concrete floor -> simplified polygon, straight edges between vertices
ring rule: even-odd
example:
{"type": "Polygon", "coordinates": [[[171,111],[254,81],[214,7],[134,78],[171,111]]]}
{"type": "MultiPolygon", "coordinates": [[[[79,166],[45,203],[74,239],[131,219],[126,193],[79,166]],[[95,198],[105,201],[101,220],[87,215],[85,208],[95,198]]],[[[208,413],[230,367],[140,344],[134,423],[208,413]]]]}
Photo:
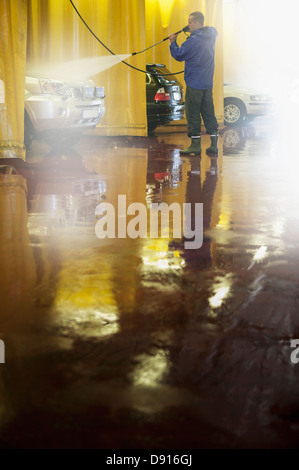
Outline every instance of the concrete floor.
{"type": "Polygon", "coordinates": [[[87,136],[70,151],[56,151],[35,141],[25,163],[10,161],[1,164],[13,165],[16,171],[2,167],[0,179],[1,229],[0,338],[5,344],[5,364],[0,364],[0,448],[188,449],[207,448],[280,448],[298,447],[299,425],[299,364],[290,340],[299,338],[299,271],[298,152],[295,141],[290,143],[275,120],[260,118],[241,128],[224,128],[219,141],[220,150],[218,160],[205,155],[210,139],[202,135],[202,157],[181,157],[178,151],[189,143],[183,128],[160,128],[153,138],[87,136]],[[119,195],[126,195],[127,205],[137,201],[150,209],[152,203],[203,203],[203,243],[200,249],[185,249],[185,238],[144,238],[100,239],[95,234],[96,208],[100,202],[109,202],[116,208],[119,195]]]}

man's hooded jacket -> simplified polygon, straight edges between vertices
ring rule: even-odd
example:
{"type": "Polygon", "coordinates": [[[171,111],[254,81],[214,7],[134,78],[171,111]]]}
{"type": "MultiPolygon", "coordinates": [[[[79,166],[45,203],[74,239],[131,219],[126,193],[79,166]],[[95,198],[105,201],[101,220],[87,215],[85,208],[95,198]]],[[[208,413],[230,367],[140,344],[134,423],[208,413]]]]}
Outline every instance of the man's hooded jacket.
{"type": "Polygon", "coordinates": [[[197,89],[204,90],[213,88],[213,79],[215,64],[215,44],[218,34],[215,27],[205,27],[199,28],[192,32],[185,42],[179,47],[176,41],[172,42],[170,45],[170,50],[172,57],[178,61],[185,61],[185,81],[187,86],[197,89]]]}

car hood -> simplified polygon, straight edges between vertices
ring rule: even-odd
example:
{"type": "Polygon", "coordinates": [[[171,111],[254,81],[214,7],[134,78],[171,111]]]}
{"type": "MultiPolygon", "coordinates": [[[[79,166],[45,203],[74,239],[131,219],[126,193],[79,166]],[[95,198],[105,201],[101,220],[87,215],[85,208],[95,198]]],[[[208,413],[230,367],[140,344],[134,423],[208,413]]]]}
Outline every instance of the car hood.
{"type": "Polygon", "coordinates": [[[30,82],[34,80],[50,80],[54,81],[63,82],[72,87],[73,86],[79,87],[88,86],[94,86],[94,82],[91,80],[76,80],[61,76],[57,77],[58,76],[45,75],[29,72],[27,70],[25,80],[26,82],[30,82]]]}

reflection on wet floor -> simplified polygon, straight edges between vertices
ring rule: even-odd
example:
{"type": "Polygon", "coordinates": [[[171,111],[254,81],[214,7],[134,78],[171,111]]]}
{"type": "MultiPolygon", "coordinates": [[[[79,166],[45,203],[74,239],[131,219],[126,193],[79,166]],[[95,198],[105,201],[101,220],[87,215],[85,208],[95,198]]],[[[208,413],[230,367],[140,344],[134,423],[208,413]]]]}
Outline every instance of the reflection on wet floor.
{"type": "MultiPolygon", "coordinates": [[[[180,156],[179,150],[189,143],[184,132],[161,132],[150,138],[86,136],[73,150],[55,151],[40,143],[34,143],[25,163],[5,161],[0,169],[1,245],[1,299],[0,336],[5,345],[5,364],[0,364],[0,447],[43,448],[47,447],[146,448],[186,448],[297,447],[299,421],[298,417],[299,367],[291,362],[290,340],[299,336],[298,303],[299,297],[297,179],[289,170],[297,163],[295,157],[286,152],[273,125],[264,119],[243,128],[224,128],[221,133],[219,158],[209,158],[204,150],[209,146],[209,136],[202,136],[202,158],[180,156]],[[177,203],[183,214],[185,204],[202,203],[203,240],[200,249],[186,249],[186,236],[177,237],[173,227],[151,239],[148,224],[142,238],[98,238],[95,233],[97,205],[104,203],[112,204],[118,214],[119,195],[125,196],[127,205],[141,203],[149,213],[155,203],[177,203]]],[[[116,220],[116,235],[122,224],[128,225],[133,215],[116,220]]]]}

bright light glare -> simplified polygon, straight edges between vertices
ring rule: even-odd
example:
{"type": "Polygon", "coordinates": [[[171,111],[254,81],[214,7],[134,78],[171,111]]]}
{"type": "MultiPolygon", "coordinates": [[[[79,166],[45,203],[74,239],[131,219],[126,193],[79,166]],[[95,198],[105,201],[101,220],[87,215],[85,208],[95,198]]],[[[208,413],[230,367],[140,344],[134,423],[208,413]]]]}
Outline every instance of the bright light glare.
{"type": "Polygon", "coordinates": [[[145,256],[144,258],[143,256],[143,262],[144,266],[150,266],[158,268],[156,269],[164,270],[171,269],[178,270],[185,264],[183,260],[181,262],[180,260],[176,261],[175,259],[168,260],[167,258],[161,259],[154,258],[150,258],[145,256]]]}
{"type": "Polygon", "coordinates": [[[256,261],[260,261],[264,259],[266,255],[267,249],[267,247],[265,246],[261,246],[257,251],[255,255],[254,256],[253,260],[256,261]]]}
{"type": "Polygon", "coordinates": [[[224,300],[227,296],[229,292],[230,288],[227,286],[225,287],[220,287],[219,289],[214,296],[209,299],[209,303],[212,308],[219,308],[222,304],[224,300]]]}
{"type": "Polygon", "coordinates": [[[161,350],[157,352],[156,356],[150,356],[145,354],[137,358],[137,360],[140,360],[140,364],[134,372],[134,376],[133,380],[135,385],[141,385],[148,386],[152,387],[157,386],[162,379],[168,368],[168,363],[167,358],[165,352],[161,350]]]}
{"type": "Polygon", "coordinates": [[[299,6],[298,0],[287,0],[283,2],[276,0],[240,0],[236,2],[224,3],[224,79],[231,83],[261,90],[274,96],[276,102],[280,105],[285,102],[285,98],[292,99],[299,99],[299,56],[296,51],[297,37],[297,22],[299,6]]]}
{"type": "Polygon", "coordinates": [[[280,150],[276,149],[281,154],[282,150],[287,160],[297,165],[298,158],[295,154],[298,116],[299,92],[299,56],[297,52],[298,36],[298,22],[299,4],[298,0],[286,0],[282,2],[278,0],[237,0],[223,3],[224,31],[224,81],[239,86],[271,95],[275,106],[275,112],[280,131],[278,137],[281,143],[280,150]]]}
{"type": "Polygon", "coordinates": [[[252,261],[248,269],[249,270],[254,266],[256,262],[260,262],[261,261],[266,257],[267,253],[267,246],[261,246],[257,251],[254,256],[252,261]]]}

